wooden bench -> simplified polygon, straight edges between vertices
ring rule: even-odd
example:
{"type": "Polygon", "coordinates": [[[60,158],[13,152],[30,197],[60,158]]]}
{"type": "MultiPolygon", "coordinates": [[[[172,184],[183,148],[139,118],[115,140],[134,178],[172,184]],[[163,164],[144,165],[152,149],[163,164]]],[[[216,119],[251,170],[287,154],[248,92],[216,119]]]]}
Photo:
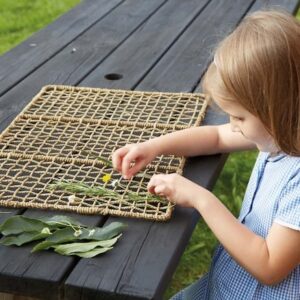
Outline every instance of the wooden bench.
{"type": "MultiPolygon", "coordinates": [[[[200,91],[199,84],[211,58],[210,53],[215,44],[240,22],[246,14],[268,5],[278,5],[294,13],[300,1],[286,0],[255,1],[243,0],[230,1],[224,0],[153,0],[149,1],[119,0],[86,0],[50,25],[4,55],[0,59],[0,131],[4,130],[21,110],[44,85],[57,84],[153,91],[192,92],[200,91]]],[[[124,237],[110,253],[91,259],[80,259],[73,257],[65,257],[49,251],[34,254],[30,253],[31,246],[17,247],[0,247],[0,291],[3,299],[14,298],[11,294],[41,299],[123,299],[161,299],[199,218],[196,210],[177,207],[170,222],[163,223],[134,219],[111,217],[75,215],[82,222],[91,225],[100,225],[119,220],[129,225],[124,237]]],[[[207,157],[200,157],[189,159],[183,175],[211,190],[226,160],[226,156],[214,155],[207,157]]],[[[43,213],[38,210],[0,208],[11,214],[0,214],[1,222],[10,215],[22,214],[29,216],[38,216],[43,213]]],[[[219,124],[227,121],[223,116],[209,110],[205,119],[205,124],[219,124]]],[[[54,215],[58,212],[48,211],[43,214],[54,215]]]]}

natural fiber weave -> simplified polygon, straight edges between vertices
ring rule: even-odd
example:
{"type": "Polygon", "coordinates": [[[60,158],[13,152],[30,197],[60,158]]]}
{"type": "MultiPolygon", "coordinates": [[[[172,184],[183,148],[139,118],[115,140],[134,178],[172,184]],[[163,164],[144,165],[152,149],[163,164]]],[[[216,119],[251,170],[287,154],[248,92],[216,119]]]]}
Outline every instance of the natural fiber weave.
{"type": "Polygon", "coordinates": [[[79,200],[74,204],[69,203],[68,198],[71,194],[65,191],[49,190],[49,184],[58,181],[82,182],[91,186],[104,185],[101,179],[104,174],[111,174],[112,180],[119,179],[120,175],[113,171],[111,167],[104,164],[95,157],[101,157],[111,161],[112,152],[120,147],[130,143],[137,143],[178,130],[199,125],[204,115],[208,100],[201,94],[142,92],[61,86],[46,86],[41,91],[4,132],[0,135],[0,205],[11,207],[24,207],[66,210],[89,214],[108,214],[121,216],[138,217],[155,220],[166,220],[171,217],[172,205],[166,201],[161,203],[145,201],[141,202],[128,201],[123,195],[128,191],[146,195],[147,191],[146,187],[150,176],[157,173],[182,173],[185,160],[183,157],[165,156],[158,157],[146,169],[143,177],[135,177],[128,181],[122,180],[122,185],[126,186],[125,190],[105,184],[109,188],[121,194],[120,200],[94,196],[76,195],[79,200]]]}

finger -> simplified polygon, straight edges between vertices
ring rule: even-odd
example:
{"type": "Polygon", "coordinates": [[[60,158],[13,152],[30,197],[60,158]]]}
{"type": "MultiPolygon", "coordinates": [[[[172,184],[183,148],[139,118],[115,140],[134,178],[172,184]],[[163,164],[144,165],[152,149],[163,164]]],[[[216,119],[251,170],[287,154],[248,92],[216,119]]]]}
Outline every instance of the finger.
{"type": "Polygon", "coordinates": [[[163,196],[165,195],[165,186],[163,185],[157,185],[154,189],[154,193],[158,195],[163,196]]]}
{"type": "Polygon", "coordinates": [[[153,176],[152,176],[147,185],[147,188],[148,192],[154,194],[154,189],[156,185],[155,184],[155,179],[156,175],[155,175],[153,176]]]}
{"type": "Polygon", "coordinates": [[[139,160],[138,162],[136,161],[134,165],[134,166],[131,167],[128,172],[128,177],[132,177],[133,176],[145,166],[145,161],[143,160],[139,160]]]}
{"type": "Polygon", "coordinates": [[[129,179],[129,170],[132,162],[134,162],[137,158],[137,153],[134,151],[129,151],[124,157],[122,163],[122,173],[125,179],[129,179]]]}
{"type": "Polygon", "coordinates": [[[122,160],[124,156],[128,153],[129,149],[125,147],[122,147],[114,152],[112,156],[112,161],[114,169],[118,170],[120,173],[122,169],[122,160]]]}
{"type": "Polygon", "coordinates": [[[149,182],[147,186],[147,189],[150,193],[155,194],[155,187],[159,185],[160,183],[161,185],[161,180],[159,179],[159,175],[153,175],[149,182]]]}
{"type": "Polygon", "coordinates": [[[154,188],[156,187],[154,186],[152,186],[147,189],[149,193],[154,194],[155,194],[154,188]]]}

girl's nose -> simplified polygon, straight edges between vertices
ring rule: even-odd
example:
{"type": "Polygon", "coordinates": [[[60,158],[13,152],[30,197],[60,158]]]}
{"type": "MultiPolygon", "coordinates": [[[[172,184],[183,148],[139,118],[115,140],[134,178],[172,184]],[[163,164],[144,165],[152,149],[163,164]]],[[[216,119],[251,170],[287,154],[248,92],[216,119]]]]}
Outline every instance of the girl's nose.
{"type": "Polygon", "coordinates": [[[230,120],[231,128],[232,132],[240,132],[240,128],[239,127],[234,121],[230,120]]]}

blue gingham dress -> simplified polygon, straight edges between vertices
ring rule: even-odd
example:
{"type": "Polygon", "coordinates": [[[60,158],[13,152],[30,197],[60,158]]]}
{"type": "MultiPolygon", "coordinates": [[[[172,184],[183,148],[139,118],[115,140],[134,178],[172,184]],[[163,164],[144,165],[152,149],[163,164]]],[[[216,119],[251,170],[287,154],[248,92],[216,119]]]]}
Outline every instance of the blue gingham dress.
{"type": "MultiPolygon", "coordinates": [[[[282,153],[272,157],[269,153],[261,152],[258,156],[248,184],[240,214],[239,221],[244,224],[256,234],[265,238],[274,222],[296,230],[300,230],[300,157],[293,157],[282,153]]],[[[256,280],[253,276],[235,262],[235,261],[220,244],[216,250],[213,258],[210,272],[190,286],[173,296],[172,300],[214,299],[221,300],[245,300],[252,299],[275,300],[293,300],[300,299],[300,264],[290,273],[288,277],[279,284],[271,286],[263,285],[256,280]]]]}

